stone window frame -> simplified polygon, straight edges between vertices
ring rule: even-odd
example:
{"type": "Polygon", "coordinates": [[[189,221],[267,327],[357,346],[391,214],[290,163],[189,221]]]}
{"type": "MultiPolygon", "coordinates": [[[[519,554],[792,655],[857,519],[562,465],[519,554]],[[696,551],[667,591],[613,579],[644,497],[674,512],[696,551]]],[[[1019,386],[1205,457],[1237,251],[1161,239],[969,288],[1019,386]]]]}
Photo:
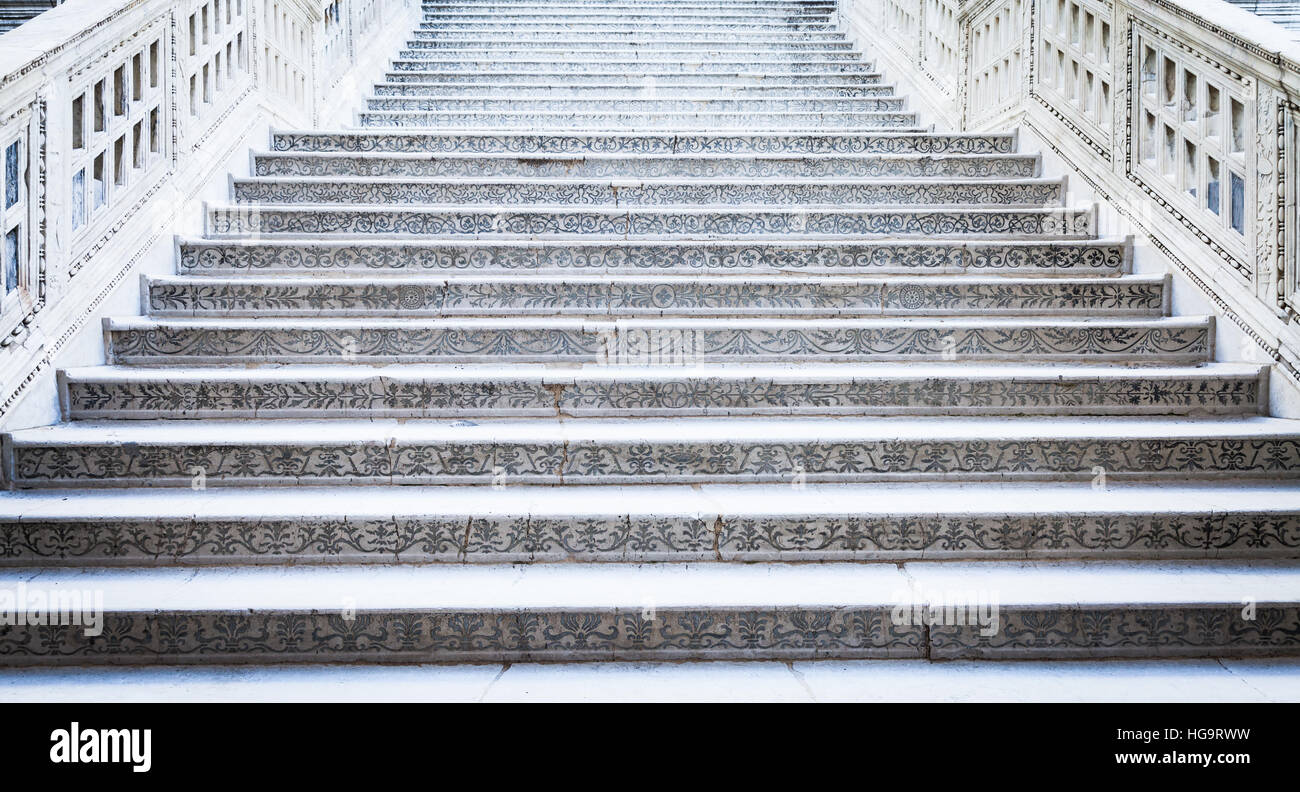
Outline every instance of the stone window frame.
{"type": "Polygon", "coordinates": [[[1184,221],[1206,233],[1237,259],[1246,262],[1254,228],[1255,189],[1251,151],[1255,138],[1255,111],[1252,85],[1217,67],[1202,55],[1176,46],[1171,40],[1142,25],[1136,25],[1132,39],[1133,83],[1131,94],[1132,130],[1131,171],[1149,191],[1154,191],[1184,221]],[[1233,206],[1234,183],[1240,185],[1240,212],[1233,206]],[[1217,188],[1210,180],[1218,166],[1217,188]]]}

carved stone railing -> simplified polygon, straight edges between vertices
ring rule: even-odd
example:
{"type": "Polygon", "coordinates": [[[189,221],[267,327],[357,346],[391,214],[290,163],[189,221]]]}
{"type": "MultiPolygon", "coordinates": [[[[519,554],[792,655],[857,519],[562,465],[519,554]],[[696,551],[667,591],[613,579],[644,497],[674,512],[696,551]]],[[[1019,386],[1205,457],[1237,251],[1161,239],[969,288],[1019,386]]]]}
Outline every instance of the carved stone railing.
{"type": "Polygon", "coordinates": [[[202,201],[225,198],[228,171],[247,171],[249,147],[265,147],[271,127],[311,127],[348,121],[366,82],[376,79],[388,56],[409,33],[419,9],[418,0],[72,0],[4,36],[0,54],[0,419],[8,426],[50,419],[55,409],[53,367],[97,362],[95,323],[103,310],[133,311],[139,272],[171,270],[174,234],[199,227],[202,201]],[[24,417],[13,416],[20,399],[24,417]]]}
{"type": "MultiPolygon", "coordinates": [[[[975,131],[1019,126],[1028,145],[1038,148],[1057,166],[1073,170],[1076,197],[1098,199],[1112,231],[1136,234],[1141,258],[1157,260],[1185,277],[1191,301],[1210,305],[1223,318],[1220,344],[1226,357],[1271,359],[1293,384],[1300,376],[1300,220],[1297,216],[1296,174],[1300,169],[1300,48],[1284,30],[1218,0],[840,0],[841,22],[891,77],[904,83],[919,110],[941,126],[975,131]]],[[[1295,399],[1274,387],[1274,399],[1295,399]]]]}

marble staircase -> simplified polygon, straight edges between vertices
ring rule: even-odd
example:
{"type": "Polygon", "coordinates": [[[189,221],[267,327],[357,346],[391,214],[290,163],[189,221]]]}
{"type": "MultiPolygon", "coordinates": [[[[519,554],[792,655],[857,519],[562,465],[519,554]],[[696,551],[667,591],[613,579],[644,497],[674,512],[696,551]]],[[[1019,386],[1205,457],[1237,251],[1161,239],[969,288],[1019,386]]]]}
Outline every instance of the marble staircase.
{"type": "Polygon", "coordinates": [[[1071,202],[1067,183],[1007,132],[955,133],[926,127],[870,60],[870,43],[847,39],[828,0],[449,0],[433,3],[346,130],[278,130],[224,203],[206,206],[204,234],[178,240],[177,273],[144,279],[142,314],[105,321],[106,365],[60,371],[64,422],[3,435],[5,496],[0,503],[0,585],[103,592],[107,625],[100,636],[57,625],[0,626],[0,664],[573,661],[607,659],[1013,658],[1300,655],[1300,422],[1269,416],[1267,368],[1216,353],[1214,317],[1171,315],[1169,277],[1134,273],[1131,240],[1099,234],[1096,207],[1071,202]],[[954,599],[992,607],[996,624],[901,616],[954,599]]]}

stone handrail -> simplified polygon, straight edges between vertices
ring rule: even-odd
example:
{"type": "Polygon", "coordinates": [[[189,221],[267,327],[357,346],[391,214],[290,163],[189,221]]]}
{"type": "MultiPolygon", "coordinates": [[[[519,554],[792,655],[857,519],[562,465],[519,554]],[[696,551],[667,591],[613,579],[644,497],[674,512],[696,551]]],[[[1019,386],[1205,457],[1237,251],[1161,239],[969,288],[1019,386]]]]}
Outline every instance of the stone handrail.
{"type": "Polygon", "coordinates": [[[1260,359],[1261,350],[1293,384],[1300,375],[1300,224],[1296,209],[1297,138],[1300,116],[1300,48],[1283,29],[1219,0],[839,0],[840,20],[889,76],[909,84],[918,110],[940,125],[974,131],[1019,126],[1027,141],[1073,177],[1075,191],[1100,202],[1104,224],[1138,237],[1141,258],[1163,260],[1195,287],[1241,342],[1224,355],[1260,359]]]}
{"type": "Polygon", "coordinates": [[[174,234],[199,227],[202,201],[226,198],[228,172],[247,170],[249,147],[265,147],[270,128],[327,126],[347,122],[356,103],[338,98],[358,96],[410,29],[419,5],[415,0],[71,0],[0,38],[0,418],[9,426],[47,421],[56,404],[54,398],[25,398],[36,389],[52,397],[54,366],[99,362],[93,325],[109,306],[132,313],[139,272],[171,271],[174,234]],[[21,399],[26,416],[12,416],[21,399]]]}

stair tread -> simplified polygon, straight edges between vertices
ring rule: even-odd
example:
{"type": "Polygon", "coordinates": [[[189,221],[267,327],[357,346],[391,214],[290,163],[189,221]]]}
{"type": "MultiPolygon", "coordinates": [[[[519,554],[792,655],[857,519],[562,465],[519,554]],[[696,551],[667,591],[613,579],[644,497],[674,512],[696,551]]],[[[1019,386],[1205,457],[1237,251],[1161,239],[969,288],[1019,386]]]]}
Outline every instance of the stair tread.
{"type": "Polygon", "coordinates": [[[1084,380],[1146,378],[1258,377],[1267,367],[1259,363],[1211,362],[1195,366],[1140,366],[1047,364],[1031,365],[985,363],[890,362],[869,362],[769,364],[713,364],[690,367],[640,366],[595,366],[558,368],[539,363],[512,363],[508,365],[403,363],[399,364],[281,364],[252,368],[244,366],[220,366],[148,367],[103,365],[61,369],[69,382],[98,381],[282,381],[303,378],[355,381],[378,377],[463,382],[473,382],[492,379],[531,380],[560,384],[578,381],[679,380],[683,378],[770,379],[796,381],[846,381],[876,378],[944,378],[978,380],[1039,379],[1084,380]]]}
{"type": "Polygon", "coordinates": [[[924,153],[872,154],[799,153],[742,153],[712,152],[677,154],[642,154],[634,152],[585,152],[569,154],[534,154],[491,152],[442,152],[418,153],[414,152],[284,151],[261,151],[253,153],[258,159],[387,160],[418,162],[440,160],[491,160],[552,162],[646,160],[680,161],[699,160],[724,162],[733,161],[808,161],[813,162],[846,160],[873,162],[883,160],[955,160],[959,161],[1022,160],[1036,161],[1040,155],[1019,153],[933,154],[924,153]]]}
{"type": "Polygon", "coordinates": [[[767,516],[868,515],[1149,515],[1269,513],[1284,517],[1300,516],[1300,483],[1257,481],[1148,483],[1128,481],[1108,482],[1103,498],[1087,481],[1067,482],[896,482],[816,484],[795,489],[787,484],[593,484],[580,487],[514,486],[497,489],[460,485],[435,487],[375,485],[365,486],[222,487],[197,491],[190,489],[80,489],[15,491],[0,500],[0,520],[110,521],[124,519],[231,519],[252,521],[309,516],[349,517],[530,515],[537,519],[619,515],[767,516]]]}
{"type": "Polygon", "coordinates": [[[618,326],[693,329],[745,327],[767,327],[775,329],[832,329],[852,327],[1036,327],[1040,326],[1067,327],[1204,327],[1210,323],[1210,317],[1181,315],[1157,317],[1056,317],[971,317],[961,316],[818,318],[721,317],[717,318],[669,317],[588,318],[563,316],[491,317],[447,317],[443,318],[363,317],[276,317],[273,324],[255,318],[133,317],[112,317],[105,321],[111,331],[165,326],[181,328],[246,328],[269,329],[348,327],[452,329],[462,328],[517,329],[531,328],[558,329],[602,328],[618,326]]]}
{"type": "Polygon", "coordinates": [[[1244,595],[1262,604],[1300,602],[1300,567],[1282,562],[1199,561],[1140,563],[1119,561],[951,562],[915,561],[899,565],[832,562],[816,564],[502,565],[413,565],[154,568],[99,569],[0,570],[0,584],[11,589],[20,584],[49,591],[94,589],[113,612],[339,610],[350,604],[360,613],[373,609],[466,610],[573,608],[608,610],[619,608],[731,608],[749,606],[826,607],[882,606],[959,592],[993,592],[1002,607],[1045,606],[1075,609],[1118,606],[1213,605],[1241,607],[1244,595]]]}
{"type": "MultiPolygon", "coordinates": [[[[767,185],[788,186],[811,185],[855,186],[892,186],[898,183],[897,179],[877,177],[734,177],[730,176],[702,177],[689,176],[616,178],[532,177],[434,177],[412,176],[328,176],[270,175],[234,178],[234,184],[252,183],[363,184],[371,183],[437,185],[588,185],[617,187],[699,185],[767,185]]],[[[908,177],[908,185],[1064,185],[1063,178],[1037,177],[908,177]]],[[[832,205],[851,208],[853,203],[832,205]]],[[[759,207],[766,207],[770,204],[754,204],[759,207]]],[[[943,206],[938,203],[925,206],[943,206]]]]}
{"type": "Polygon", "coordinates": [[[798,272],[781,273],[689,274],[595,273],[538,273],[520,274],[479,272],[424,274],[398,272],[376,273],[365,278],[326,275],[314,276],[299,273],[229,276],[162,275],[149,277],[149,282],[157,284],[224,285],[297,285],[364,284],[373,281],[387,285],[460,283],[545,284],[569,283],[580,284],[627,283],[664,285],[745,283],[801,285],[806,284],[887,284],[892,285],[925,284],[937,287],[976,286],[1056,285],[1062,288],[1086,284],[1154,285],[1164,283],[1167,276],[1142,274],[1106,275],[1063,275],[1049,279],[1011,275],[938,274],[909,276],[897,275],[867,275],[838,272],[814,275],[798,272]]]}
{"type": "MultiPolygon", "coordinates": [[[[692,237],[687,235],[671,239],[631,239],[574,234],[566,238],[512,239],[473,239],[387,238],[376,234],[374,239],[340,239],[333,235],[311,240],[311,246],[345,248],[368,247],[487,248],[551,248],[580,249],[586,247],[608,247],[611,241],[622,243],[621,247],[713,247],[760,248],[764,247],[819,248],[829,245],[850,245],[870,248],[901,245],[909,247],[984,248],[991,246],[1047,248],[1058,247],[1113,247],[1127,244],[1127,238],[1109,237],[1093,237],[1085,239],[1015,239],[991,241],[983,238],[964,240],[959,238],[940,240],[902,237],[900,241],[884,237],[861,238],[857,236],[825,234],[811,239],[788,235],[735,238],[692,237]]],[[[234,248],[299,248],[304,242],[295,239],[182,237],[178,237],[179,245],[234,248]]]]}
{"type": "MultiPolygon", "coordinates": [[[[1003,213],[1010,210],[1000,205],[938,204],[796,204],[784,205],[762,204],[672,204],[619,207],[604,205],[542,204],[518,206],[505,206],[498,204],[454,204],[434,205],[279,203],[265,202],[233,203],[208,203],[209,211],[236,212],[254,210],[334,213],[385,210],[404,213],[493,212],[584,212],[619,215],[631,212],[643,213],[708,212],[714,214],[741,214],[802,211],[827,213],[890,212],[907,212],[911,213],[955,211],[972,214],[1003,213]]],[[[1033,213],[1091,212],[1091,207],[1052,206],[1048,207],[1012,207],[1010,211],[1033,213]]]]}

